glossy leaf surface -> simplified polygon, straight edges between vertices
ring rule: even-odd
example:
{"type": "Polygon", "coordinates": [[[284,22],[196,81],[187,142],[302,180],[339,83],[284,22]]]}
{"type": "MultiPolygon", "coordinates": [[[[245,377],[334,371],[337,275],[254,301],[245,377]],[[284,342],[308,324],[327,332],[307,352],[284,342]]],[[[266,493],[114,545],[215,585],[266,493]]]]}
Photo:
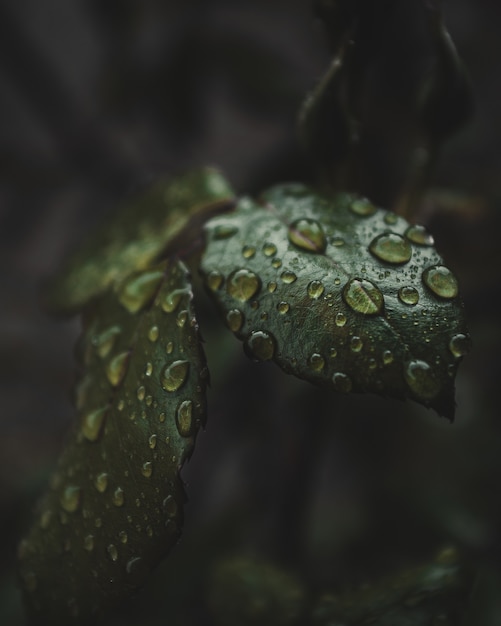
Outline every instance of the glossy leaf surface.
{"type": "Polygon", "coordinates": [[[71,312],[80,308],[88,301],[104,291],[113,283],[121,280],[132,271],[148,268],[178,237],[189,224],[191,232],[197,220],[205,220],[214,208],[232,198],[233,193],[227,182],[216,170],[202,169],[171,180],[158,182],[141,196],[134,198],[110,217],[69,259],[65,269],[48,289],[48,306],[54,310],[71,312]]]}
{"type": "Polygon", "coordinates": [[[276,186],[263,195],[260,204],[244,197],[234,213],[213,218],[206,227],[207,249],[202,261],[202,270],[207,287],[216,300],[229,328],[243,341],[246,352],[256,361],[274,360],[288,373],[341,392],[371,392],[400,398],[409,397],[450,418],[454,415],[454,375],[468,342],[456,279],[433,247],[433,238],[426,230],[372,204],[368,200],[348,195],[322,196],[301,185],[276,186]]]}
{"type": "Polygon", "coordinates": [[[62,455],[48,492],[40,504],[38,518],[20,548],[21,577],[28,606],[35,622],[56,624],[83,623],[98,610],[127,596],[141,585],[149,572],[178,540],[182,523],[182,511],[185,498],[179,471],[184,461],[191,453],[198,428],[205,418],[205,394],[207,370],[191,302],[191,288],[184,266],[178,262],[168,262],[146,271],[133,273],[113,292],[108,292],[86,312],[78,353],[83,371],[76,390],[77,422],[62,455]]]}

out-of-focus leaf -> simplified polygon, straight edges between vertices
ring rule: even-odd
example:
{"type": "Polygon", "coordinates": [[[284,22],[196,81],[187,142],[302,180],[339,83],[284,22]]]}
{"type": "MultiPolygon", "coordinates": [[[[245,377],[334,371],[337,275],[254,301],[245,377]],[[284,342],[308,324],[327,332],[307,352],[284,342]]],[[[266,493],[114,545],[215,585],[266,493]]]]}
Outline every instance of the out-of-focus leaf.
{"type": "Polygon", "coordinates": [[[149,572],[176,542],[179,537],[185,496],[179,474],[183,462],[191,453],[196,433],[205,415],[205,394],[207,370],[191,302],[192,294],[186,270],[180,262],[168,262],[145,271],[132,274],[114,291],[106,294],[86,311],[84,332],[77,348],[83,371],[76,390],[77,422],[62,455],[48,492],[41,501],[37,519],[20,548],[21,578],[29,610],[35,623],[54,624],[85,623],[95,612],[126,597],[141,585],[149,572]]]}
{"type": "Polygon", "coordinates": [[[205,282],[218,304],[230,329],[243,341],[246,352],[257,361],[274,360],[288,373],[342,392],[371,392],[400,398],[409,397],[452,419],[454,412],[454,374],[468,343],[456,279],[433,247],[433,238],[423,227],[412,225],[393,213],[377,208],[367,200],[348,195],[322,196],[301,185],[276,186],[263,195],[261,204],[243,198],[234,213],[211,219],[206,228],[207,248],[201,264],[205,282]]]}
{"type": "Polygon", "coordinates": [[[85,241],[70,258],[63,271],[48,288],[47,298],[49,307],[56,311],[71,312],[80,308],[115,282],[120,281],[132,271],[147,268],[175,242],[177,254],[182,244],[179,240],[184,230],[188,228],[190,237],[194,237],[194,227],[197,221],[205,221],[210,214],[232,198],[233,193],[229,185],[218,171],[206,168],[168,181],[159,181],[142,195],[133,199],[113,214],[110,219],[85,241]]]}
{"type": "Polygon", "coordinates": [[[461,623],[467,607],[472,585],[471,575],[461,567],[457,554],[454,549],[448,548],[443,550],[431,564],[400,572],[393,576],[372,585],[368,584],[354,591],[347,591],[336,594],[326,594],[320,597],[313,611],[311,624],[318,626],[329,625],[356,626],[375,623],[379,626],[451,626],[461,623]]]}

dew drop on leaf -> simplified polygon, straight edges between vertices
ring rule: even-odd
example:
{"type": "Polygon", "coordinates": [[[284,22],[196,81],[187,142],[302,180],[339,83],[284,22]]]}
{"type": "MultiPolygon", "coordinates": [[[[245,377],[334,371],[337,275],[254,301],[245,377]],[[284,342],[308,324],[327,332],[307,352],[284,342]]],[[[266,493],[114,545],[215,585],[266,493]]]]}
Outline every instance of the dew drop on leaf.
{"type": "Polygon", "coordinates": [[[406,237],[412,242],[418,245],[425,246],[434,246],[434,239],[432,235],[427,230],[424,226],[420,225],[411,225],[405,232],[406,237]]]}
{"type": "Polygon", "coordinates": [[[156,325],[152,325],[154,326],[151,326],[148,332],[148,338],[151,342],[155,342],[158,340],[159,334],[159,327],[156,325]]]}
{"type": "Polygon", "coordinates": [[[458,284],[456,278],[448,268],[442,265],[437,265],[426,268],[423,273],[423,282],[434,294],[441,298],[448,299],[455,298],[458,294],[458,284]]]}
{"type": "Polygon", "coordinates": [[[191,400],[183,400],[178,407],[176,413],[176,424],[179,434],[183,437],[188,437],[192,433],[193,419],[192,415],[193,413],[193,404],[191,400]]]}
{"type": "Polygon", "coordinates": [[[265,242],[263,246],[263,253],[266,257],[270,257],[275,255],[277,252],[277,248],[274,244],[269,242],[265,242]]]}
{"type": "Polygon", "coordinates": [[[315,372],[320,372],[324,369],[325,365],[325,360],[321,354],[317,353],[313,353],[308,359],[308,364],[311,369],[315,372]]]}
{"type": "Polygon", "coordinates": [[[118,336],[121,332],[121,328],[115,324],[97,336],[93,338],[92,342],[95,347],[99,357],[103,358],[107,357],[110,352],[111,351],[118,336]]]}
{"type": "Polygon", "coordinates": [[[244,317],[242,313],[239,309],[232,309],[227,312],[226,319],[228,327],[232,332],[238,332],[241,328],[244,321],[244,317]]]}
{"type": "Polygon", "coordinates": [[[112,495],[112,502],[116,507],[120,507],[124,505],[125,497],[124,491],[121,487],[117,487],[114,491],[112,495]]]}
{"type": "Polygon", "coordinates": [[[363,343],[362,339],[358,336],[353,336],[350,341],[350,348],[353,352],[357,353],[361,351],[363,347],[363,343]]]}
{"type": "Polygon", "coordinates": [[[105,492],[108,486],[108,474],[105,472],[101,472],[101,473],[97,475],[94,481],[94,485],[96,488],[98,492],[103,493],[105,492]]]}
{"type": "Polygon", "coordinates": [[[101,433],[107,411],[108,411],[109,407],[102,407],[87,413],[83,416],[82,425],[82,433],[87,440],[91,442],[97,441],[101,433]]]}
{"type": "Polygon", "coordinates": [[[470,345],[470,340],[468,336],[462,333],[458,333],[452,337],[449,343],[449,349],[451,353],[454,357],[459,358],[463,356],[468,353],[470,345]]]}
{"type": "Polygon", "coordinates": [[[369,247],[371,253],[380,260],[394,264],[400,264],[408,262],[412,255],[412,249],[408,241],[398,234],[392,233],[383,233],[372,240],[369,247]]]}
{"type": "Polygon", "coordinates": [[[161,376],[161,385],[164,390],[168,392],[174,392],[181,388],[185,382],[189,371],[189,362],[185,360],[177,360],[167,365],[163,369],[161,376]]]}
{"type": "Polygon", "coordinates": [[[109,544],[107,548],[107,553],[110,559],[115,563],[118,559],[118,551],[115,545],[113,544],[109,544]]]}
{"type": "Polygon", "coordinates": [[[324,292],[325,288],[322,282],[318,280],[314,280],[309,283],[307,288],[308,296],[312,299],[317,299],[321,297],[324,292]]]}
{"type": "Polygon", "coordinates": [[[384,300],[383,295],[379,289],[370,281],[363,279],[354,278],[347,283],[343,290],[343,297],[345,302],[352,310],[365,315],[374,315],[380,313],[383,308],[384,300]]]}
{"type": "Polygon", "coordinates": [[[163,278],[163,272],[158,270],[152,270],[133,275],[131,278],[125,280],[120,289],[118,297],[120,302],[129,312],[134,314],[143,309],[146,305],[150,303],[157,290],[159,285],[163,278]]]}
{"type": "Polygon", "coordinates": [[[277,304],[277,311],[281,314],[285,314],[289,311],[290,307],[289,303],[285,302],[286,301],[282,301],[277,304]]]}
{"type": "Polygon", "coordinates": [[[106,366],[106,373],[108,380],[112,386],[117,387],[123,379],[127,371],[128,362],[130,355],[130,351],[125,351],[113,356],[106,366]]]}
{"type": "Polygon", "coordinates": [[[359,216],[366,217],[373,215],[377,209],[368,199],[364,198],[360,198],[352,201],[350,205],[350,210],[355,214],[359,216]]]}
{"type": "Polygon", "coordinates": [[[146,461],[148,462],[144,462],[141,468],[141,472],[144,477],[149,478],[151,477],[153,470],[153,465],[151,461],[146,461]]]}
{"type": "Polygon", "coordinates": [[[242,256],[246,259],[250,259],[254,257],[256,253],[256,248],[252,246],[245,245],[242,249],[242,256]]]}
{"type": "Polygon", "coordinates": [[[280,277],[282,281],[286,284],[291,284],[297,280],[297,275],[293,272],[289,270],[286,270],[281,273],[280,277]]]}
{"type": "Polygon", "coordinates": [[[413,393],[418,397],[424,400],[430,400],[437,396],[440,390],[440,382],[435,378],[431,366],[425,361],[416,359],[408,362],[405,366],[404,371],[404,375],[406,382],[413,393]]]}
{"type": "Polygon", "coordinates": [[[80,507],[82,491],[81,487],[69,485],[64,490],[61,496],[60,501],[61,507],[68,513],[73,513],[77,511],[80,507]]]}
{"type": "Polygon", "coordinates": [[[261,286],[261,282],[258,276],[253,272],[247,269],[238,269],[230,274],[228,278],[226,287],[228,294],[238,301],[243,302],[250,300],[253,296],[257,294],[261,286]]]}
{"type": "Polygon", "coordinates": [[[314,253],[324,253],[327,243],[324,231],[318,221],[308,218],[302,218],[295,221],[289,226],[288,233],[289,241],[299,248],[306,251],[314,253]]]}
{"type": "Polygon", "coordinates": [[[337,372],[333,374],[332,380],[333,384],[335,390],[342,393],[349,393],[352,388],[352,382],[348,375],[342,372],[337,372]]]}
{"type": "Polygon", "coordinates": [[[259,361],[267,361],[273,358],[275,351],[275,339],[270,333],[260,330],[258,331],[252,331],[247,337],[244,343],[244,349],[248,356],[254,360],[259,361]]]}
{"type": "Polygon", "coordinates": [[[83,545],[84,549],[88,552],[92,552],[95,546],[94,535],[90,534],[85,536],[83,545]]]}
{"type": "Polygon", "coordinates": [[[223,283],[224,278],[220,272],[216,271],[212,271],[207,275],[206,279],[206,283],[210,290],[214,292],[220,289],[223,283]]]}
{"type": "Polygon", "coordinates": [[[405,286],[400,288],[398,292],[398,296],[401,302],[405,304],[412,305],[416,305],[419,301],[419,292],[413,287],[409,287],[405,286]]]}

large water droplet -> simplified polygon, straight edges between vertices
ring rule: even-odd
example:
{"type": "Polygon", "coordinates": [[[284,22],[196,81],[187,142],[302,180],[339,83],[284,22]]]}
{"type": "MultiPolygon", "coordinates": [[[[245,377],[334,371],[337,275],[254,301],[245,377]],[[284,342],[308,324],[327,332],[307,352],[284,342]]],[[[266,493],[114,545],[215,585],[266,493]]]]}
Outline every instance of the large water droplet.
{"type": "Polygon", "coordinates": [[[286,314],[290,309],[290,304],[284,301],[282,301],[277,304],[277,311],[281,314],[286,314]]]}
{"type": "Polygon", "coordinates": [[[389,365],[393,362],[394,358],[393,353],[389,350],[385,350],[382,355],[383,364],[385,365],[389,365]]]}
{"type": "Polygon", "coordinates": [[[113,357],[106,365],[106,375],[111,385],[115,387],[119,385],[123,379],[127,371],[127,369],[130,353],[129,351],[124,351],[113,357]]]}
{"type": "Polygon", "coordinates": [[[419,300],[419,292],[413,287],[405,286],[399,289],[398,295],[399,299],[404,303],[410,305],[416,305],[419,300]]]}
{"type": "Polygon", "coordinates": [[[350,203],[350,210],[355,214],[359,216],[366,217],[374,214],[377,210],[375,206],[366,198],[359,198],[350,203]]]}
{"type": "Polygon", "coordinates": [[[221,287],[224,279],[222,274],[215,270],[208,273],[206,277],[206,283],[210,290],[214,292],[218,291],[221,287]]]}
{"type": "Polygon", "coordinates": [[[106,491],[108,484],[108,475],[106,472],[102,472],[96,476],[95,481],[94,479],[94,484],[96,488],[100,493],[104,493],[106,491]]]}
{"type": "Polygon", "coordinates": [[[115,325],[107,329],[97,336],[93,338],[92,342],[95,347],[98,354],[100,358],[105,358],[110,352],[113,347],[116,340],[121,331],[120,327],[115,325]]]}
{"type": "Polygon", "coordinates": [[[61,495],[60,502],[61,505],[64,510],[69,513],[73,513],[79,509],[81,500],[82,490],[79,486],[70,485],[66,487],[61,495]]]}
{"type": "Polygon", "coordinates": [[[295,221],[289,226],[288,235],[289,240],[296,246],[309,252],[318,253],[324,253],[327,243],[325,235],[321,225],[315,220],[308,218],[302,218],[295,221]]]}
{"type": "Polygon", "coordinates": [[[272,334],[262,331],[254,331],[249,334],[244,343],[244,348],[247,355],[254,360],[259,361],[265,361],[270,360],[273,358],[275,351],[275,340],[272,334]]]}
{"type": "Polygon", "coordinates": [[[426,268],[423,273],[423,283],[436,295],[445,299],[451,299],[456,297],[458,293],[458,284],[456,278],[447,267],[441,265],[437,265],[426,268]]]}
{"type": "Polygon", "coordinates": [[[307,288],[308,296],[312,299],[316,299],[320,298],[323,293],[325,289],[323,283],[318,280],[314,280],[309,283],[307,288]]]}
{"type": "Polygon", "coordinates": [[[351,380],[348,375],[342,372],[335,372],[332,378],[333,385],[335,390],[342,393],[349,393],[352,388],[352,384],[351,380]]]}
{"type": "Polygon", "coordinates": [[[148,332],[148,339],[152,342],[156,342],[159,336],[159,327],[156,325],[152,325],[148,332]]]}
{"type": "Polygon", "coordinates": [[[226,288],[229,295],[241,302],[245,302],[252,298],[259,290],[261,286],[261,282],[258,276],[252,271],[245,269],[239,269],[232,272],[228,278],[226,288]]]}
{"type": "Polygon", "coordinates": [[[398,234],[392,233],[383,233],[375,238],[369,245],[370,252],[379,259],[392,264],[400,264],[408,262],[412,255],[412,249],[408,241],[398,234]]]}
{"type": "Polygon", "coordinates": [[[325,361],[322,355],[318,353],[313,353],[308,359],[308,364],[311,369],[316,372],[321,372],[325,365],[325,361]]]}
{"type": "Polygon", "coordinates": [[[405,366],[404,373],[405,380],[412,392],[421,399],[429,400],[435,397],[440,392],[440,383],[435,376],[431,367],[427,362],[417,359],[409,361],[405,366]]]}
{"type": "Polygon", "coordinates": [[[121,304],[131,313],[136,313],[146,306],[151,300],[157,291],[160,283],[163,279],[164,273],[158,270],[150,270],[134,276],[126,280],[119,291],[118,298],[121,304]]]}
{"type": "Polygon", "coordinates": [[[465,355],[469,351],[470,345],[470,338],[466,335],[459,333],[452,337],[449,343],[449,349],[451,353],[454,357],[459,358],[465,355]]]}
{"type": "Polygon", "coordinates": [[[242,326],[244,321],[244,317],[241,311],[237,309],[232,309],[227,313],[226,318],[227,324],[229,328],[232,332],[236,332],[240,330],[242,326]]]}
{"type": "Polygon", "coordinates": [[[418,245],[425,246],[432,246],[434,243],[434,239],[432,235],[427,230],[424,226],[420,225],[411,225],[405,232],[406,237],[412,242],[418,245]]]}
{"type": "Polygon", "coordinates": [[[297,280],[297,275],[293,272],[289,270],[286,270],[281,273],[280,277],[282,281],[286,284],[291,284],[297,280]]]}
{"type": "Polygon", "coordinates": [[[141,472],[143,476],[147,478],[151,477],[153,470],[153,465],[151,461],[146,461],[148,462],[144,462],[141,468],[141,472]]]}
{"type": "Polygon", "coordinates": [[[84,415],[82,422],[82,433],[87,440],[91,442],[97,441],[101,433],[108,407],[103,407],[92,411],[84,415]]]}
{"type": "Polygon", "coordinates": [[[353,352],[357,353],[361,351],[363,347],[363,342],[361,338],[357,336],[353,336],[350,341],[350,347],[353,352]]]}
{"type": "Polygon", "coordinates": [[[347,321],[346,315],[342,312],[338,312],[335,317],[335,320],[336,326],[340,327],[344,327],[347,321]]]}
{"type": "Polygon", "coordinates": [[[263,245],[263,252],[265,256],[269,257],[274,256],[277,252],[277,248],[274,244],[269,242],[265,242],[263,245]]]}
{"type": "Polygon", "coordinates": [[[115,506],[119,507],[123,506],[125,498],[124,495],[124,491],[121,487],[117,487],[114,491],[112,495],[112,502],[115,506]]]}
{"type": "Polygon", "coordinates": [[[177,360],[165,366],[160,377],[161,386],[165,391],[172,392],[177,391],[185,383],[189,370],[190,363],[185,360],[177,360]]]}
{"type": "Polygon", "coordinates": [[[343,297],[345,301],[354,311],[367,315],[373,315],[382,312],[384,301],[383,295],[379,289],[370,281],[363,279],[353,278],[345,286],[343,290],[343,297]]]}
{"type": "Polygon", "coordinates": [[[254,257],[256,253],[256,251],[255,247],[247,245],[244,245],[242,249],[242,255],[245,259],[249,259],[254,257]]]}
{"type": "Polygon", "coordinates": [[[179,404],[176,413],[176,424],[179,434],[183,437],[187,437],[191,435],[193,423],[192,415],[193,411],[193,404],[191,400],[185,400],[179,404]]]}

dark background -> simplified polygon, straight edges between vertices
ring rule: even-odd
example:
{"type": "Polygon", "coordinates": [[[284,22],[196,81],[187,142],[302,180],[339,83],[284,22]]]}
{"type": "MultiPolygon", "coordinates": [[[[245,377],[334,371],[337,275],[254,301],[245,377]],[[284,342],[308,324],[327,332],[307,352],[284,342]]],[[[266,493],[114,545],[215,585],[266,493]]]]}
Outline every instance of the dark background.
{"type": "MultiPolygon", "coordinates": [[[[45,279],[59,267],[64,256],[105,213],[139,187],[165,174],[204,164],[218,166],[240,193],[255,192],[273,182],[311,177],[311,172],[295,141],[295,116],[305,93],[312,88],[330,61],[321,23],[314,19],[308,0],[177,1],[143,0],[3,0],[0,7],[0,334],[0,618],[1,624],[24,624],[14,574],[15,547],[29,520],[29,513],[52,468],[72,414],[70,391],[73,380],[72,346],[78,334],[78,322],[54,320],[41,310],[39,294],[45,279]]],[[[423,207],[419,216],[435,234],[438,249],[459,278],[474,347],[460,368],[457,383],[457,417],[454,426],[413,404],[374,398],[333,396],[286,376],[273,366],[256,367],[246,360],[238,343],[209,319],[204,332],[212,379],[207,430],[199,436],[195,454],[183,472],[189,496],[184,537],[169,561],[156,572],[148,589],[129,605],[115,623],[155,623],[178,603],[185,623],[201,624],[209,612],[204,594],[212,565],[222,554],[252,551],[302,571],[308,583],[330,590],[346,580],[359,582],[431,553],[447,537],[465,547],[468,560],[481,570],[486,586],[496,590],[500,552],[501,421],[499,412],[501,211],[501,4],[495,0],[445,1],[446,22],[471,76],[476,102],[475,119],[446,145],[432,183],[441,192],[423,207]],[[176,591],[168,595],[175,570],[176,591]],[[202,608],[193,610],[193,594],[202,608]]],[[[487,603],[493,607],[484,624],[496,623],[493,590],[487,603]]]]}

